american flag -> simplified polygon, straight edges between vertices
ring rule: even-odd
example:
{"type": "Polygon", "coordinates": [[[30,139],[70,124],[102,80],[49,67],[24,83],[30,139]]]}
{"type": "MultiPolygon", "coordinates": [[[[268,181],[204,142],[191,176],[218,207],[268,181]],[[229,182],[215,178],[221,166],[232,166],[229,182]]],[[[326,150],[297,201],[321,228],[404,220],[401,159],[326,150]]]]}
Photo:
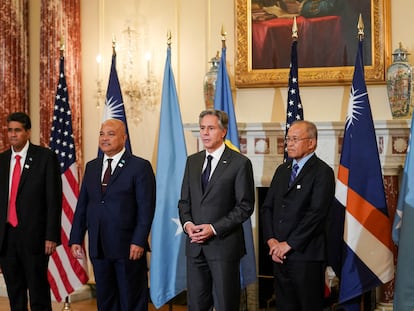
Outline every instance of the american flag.
{"type": "MultiPolygon", "coordinates": [[[[288,93],[287,102],[286,125],[285,136],[286,136],[291,125],[295,121],[304,119],[303,113],[303,109],[300,97],[299,89],[298,76],[298,71],[297,48],[297,42],[295,39],[292,43],[291,54],[291,59],[289,76],[288,93]]],[[[285,148],[284,159],[286,160],[288,157],[285,143],[285,148]]]]}
{"type": "Polygon", "coordinates": [[[54,299],[59,302],[87,282],[89,280],[86,260],[78,260],[73,257],[68,246],[68,239],[79,192],[79,186],[76,160],[75,145],[73,135],[71,113],[69,102],[67,86],[64,71],[64,58],[62,55],[60,62],[59,80],[56,94],[53,119],[50,140],[50,149],[56,153],[60,165],[63,191],[61,237],[62,243],[53,254],[49,261],[48,277],[54,299]]]}

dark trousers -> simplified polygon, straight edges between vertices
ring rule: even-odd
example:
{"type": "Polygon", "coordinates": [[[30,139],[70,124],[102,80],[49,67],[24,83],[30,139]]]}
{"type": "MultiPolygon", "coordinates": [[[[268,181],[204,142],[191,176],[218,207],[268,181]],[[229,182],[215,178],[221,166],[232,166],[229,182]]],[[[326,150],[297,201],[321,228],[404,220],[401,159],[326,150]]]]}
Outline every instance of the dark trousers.
{"type": "Polygon", "coordinates": [[[275,287],[276,305],[276,311],[323,311],[324,293],[324,275],[325,263],[317,261],[312,262],[300,261],[291,261],[287,260],[282,264],[274,264],[275,287]]]}
{"type": "Polygon", "coordinates": [[[202,251],[198,257],[187,257],[187,287],[188,311],[207,311],[212,310],[214,305],[215,311],[239,311],[240,299],[240,260],[223,261],[221,260],[207,260],[202,251]]]}
{"type": "Polygon", "coordinates": [[[48,282],[47,275],[49,256],[45,255],[44,250],[43,253],[35,254],[28,253],[20,239],[21,234],[20,229],[7,226],[3,248],[0,254],[0,262],[6,285],[11,309],[13,311],[21,311],[28,310],[28,297],[27,293],[29,292],[30,302],[30,307],[31,311],[52,311],[51,303],[50,286],[48,282]]]}
{"type": "Polygon", "coordinates": [[[96,284],[96,290],[98,310],[107,311],[144,311],[148,310],[148,289],[147,264],[145,255],[139,260],[120,259],[92,258],[91,260],[93,265],[96,284]]]}

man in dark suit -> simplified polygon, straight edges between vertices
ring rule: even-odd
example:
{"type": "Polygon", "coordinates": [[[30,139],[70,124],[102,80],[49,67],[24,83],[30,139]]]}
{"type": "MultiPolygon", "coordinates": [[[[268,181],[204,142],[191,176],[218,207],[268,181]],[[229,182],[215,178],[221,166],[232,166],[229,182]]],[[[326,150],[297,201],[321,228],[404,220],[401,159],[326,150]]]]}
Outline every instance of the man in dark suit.
{"type": "Polygon", "coordinates": [[[47,275],[49,257],[61,242],[62,187],[60,171],[56,155],[50,150],[30,143],[31,122],[29,116],[21,111],[9,115],[7,119],[8,138],[11,148],[0,154],[0,263],[6,284],[11,310],[28,310],[28,292],[30,299],[30,307],[31,311],[48,310],[52,311],[50,291],[47,275]]]}
{"type": "Polygon", "coordinates": [[[186,244],[187,272],[188,310],[192,311],[201,310],[212,310],[213,306],[218,311],[226,311],[239,310],[240,291],[240,274],[239,269],[240,259],[245,253],[245,247],[242,223],[249,218],[254,209],[254,183],[251,161],[239,153],[228,148],[224,143],[228,125],[228,117],[225,112],[217,110],[205,110],[199,115],[200,134],[205,150],[188,157],[182,185],[181,197],[179,201],[179,209],[180,219],[184,230],[188,236],[186,244]]]}
{"type": "Polygon", "coordinates": [[[89,254],[93,265],[95,277],[98,309],[106,311],[115,311],[148,310],[148,289],[146,253],[149,249],[148,238],[153,218],[155,207],[155,178],[151,165],[148,161],[133,155],[124,149],[127,137],[125,125],[122,121],[115,119],[109,119],[102,124],[99,137],[99,146],[105,155],[87,163],[71,231],[69,244],[74,257],[83,259],[82,246],[85,234],[88,230],[89,244],[89,254]]]}
{"type": "Polygon", "coordinates": [[[274,263],[276,306],[277,311],[319,311],[323,310],[324,280],[324,274],[326,262],[326,233],[328,212],[334,200],[335,179],[333,169],[315,155],[317,144],[317,129],[313,123],[306,121],[296,121],[291,126],[286,137],[289,160],[278,167],[275,173],[266,197],[260,211],[260,217],[262,224],[264,241],[266,241],[270,249],[269,253],[274,263]],[[296,170],[296,174],[291,173],[296,170]]]}

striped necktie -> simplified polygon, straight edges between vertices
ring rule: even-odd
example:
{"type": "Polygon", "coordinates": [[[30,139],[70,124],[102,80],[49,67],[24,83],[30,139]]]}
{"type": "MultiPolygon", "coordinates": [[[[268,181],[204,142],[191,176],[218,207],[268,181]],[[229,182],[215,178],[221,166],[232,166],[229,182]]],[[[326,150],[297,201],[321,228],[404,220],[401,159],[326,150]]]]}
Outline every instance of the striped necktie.
{"type": "Polygon", "coordinates": [[[299,168],[299,166],[296,162],[293,166],[291,174],[289,184],[289,188],[292,185],[297,175],[298,170],[299,168]]]}

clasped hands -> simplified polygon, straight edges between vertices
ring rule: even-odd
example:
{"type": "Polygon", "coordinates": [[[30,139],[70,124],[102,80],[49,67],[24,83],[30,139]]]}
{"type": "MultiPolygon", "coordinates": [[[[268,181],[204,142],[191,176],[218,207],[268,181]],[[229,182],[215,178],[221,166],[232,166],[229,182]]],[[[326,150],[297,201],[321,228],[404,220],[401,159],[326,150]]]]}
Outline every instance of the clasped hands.
{"type": "Polygon", "coordinates": [[[191,243],[197,243],[201,244],[205,242],[209,239],[214,236],[214,233],[212,228],[210,224],[206,224],[194,225],[194,224],[190,222],[185,226],[185,230],[189,236],[191,241],[191,243]]]}
{"type": "Polygon", "coordinates": [[[291,248],[286,241],[280,242],[276,239],[272,238],[267,241],[267,243],[269,247],[269,254],[274,262],[283,264],[284,260],[286,259],[286,255],[291,249],[291,248]]]}

